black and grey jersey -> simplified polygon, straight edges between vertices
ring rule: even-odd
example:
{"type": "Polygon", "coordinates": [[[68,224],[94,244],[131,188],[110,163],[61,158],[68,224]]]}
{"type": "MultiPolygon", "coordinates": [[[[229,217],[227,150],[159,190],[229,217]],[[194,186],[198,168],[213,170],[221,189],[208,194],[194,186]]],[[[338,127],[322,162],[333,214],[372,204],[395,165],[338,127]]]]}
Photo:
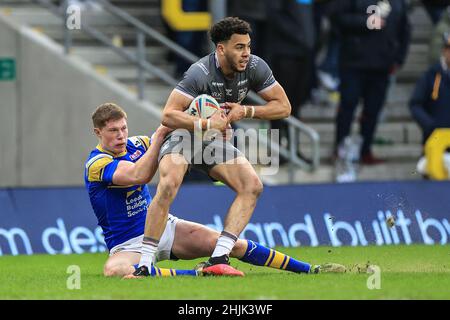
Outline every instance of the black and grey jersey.
{"type": "Polygon", "coordinates": [[[215,52],[213,52],[192,65],[184,74],[183,78],[176,87],[175,90],[192,99],[202,94],[207,94],[213,97],[222,105],[226,102],[241,103],[248,94],[249,90],[253,90],[260,93],[273,87],[277,83],[270,68],[264,60],[255,55],[251,55],[245,71],[235,74],[234,79],[229,79],[225,78],[220,68],[215,52]]]}

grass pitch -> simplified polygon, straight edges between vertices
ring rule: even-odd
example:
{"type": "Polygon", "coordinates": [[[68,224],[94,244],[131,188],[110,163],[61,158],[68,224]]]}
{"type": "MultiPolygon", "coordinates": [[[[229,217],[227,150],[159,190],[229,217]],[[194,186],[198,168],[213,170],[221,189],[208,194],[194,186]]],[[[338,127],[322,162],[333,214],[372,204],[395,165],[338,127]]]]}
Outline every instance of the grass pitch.
{"type": "MultiPolygon", "coordinates": [[[[278,299],[292,300],[297,299],[450,299],[450,246],[436,246],[412,245],[411,246],[357,247],[344,247],[338,248],[328,247],[276,248],[280,251],[306,262],[316,263],[335,262],[343,264],[348,268],[354,270],[356,264],[363,266],[368,263],[379,266],[381,271],[380,289],[368,290],[367,281],[371,275],[354,271],[340,274],[301,275],[269,268],[253,266],[232,258],[232,265],[246,273],[246,278],[194,277],[152,278],[133,280],[123,280],[119,278],[105,278],[102,274],[103,265],[107,257],[106,253],[102,254],[65,255],[4,256],[0,258],[0,299],[184,299],[205,300],[209,299],[228,300],[259,299],[263,300],[278,299]],[[71,264],[81,267],[81,288],[72,290],[67,289],[67,282],[71,274],[66,272],[71,264]]],[[[184,269],[190,269],[203,259],[188,261],[164,261],[157,266],[184,269]]]]}

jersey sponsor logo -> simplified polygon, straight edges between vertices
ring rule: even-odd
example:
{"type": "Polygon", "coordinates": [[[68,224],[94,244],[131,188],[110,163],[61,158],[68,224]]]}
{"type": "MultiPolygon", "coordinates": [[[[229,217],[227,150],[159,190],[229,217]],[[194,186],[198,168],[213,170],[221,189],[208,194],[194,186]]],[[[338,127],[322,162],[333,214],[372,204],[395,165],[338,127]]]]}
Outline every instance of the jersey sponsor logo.
{"type": "Polygon", "coordinates": [[[134,161],[135,160],[141,156],[142,154],[143,153],[139,150],[138,150],[130,156],[130,159],[134,161]]]}
{"type": "Polygon", "coordinates": [[[247,93],[248,89],[246,88],[242,88],[244,89],[239,89],[238,92],[238,101],[240,102],[245,99],[246,95],[247,97],[247,93]]]}
{"type": "Polygon", "coordinates": [[[137,197],[129,200],[127,199],[126,201],[127,217],[130,218],[147,210],[148,204],[147,200],[141,195],[137,197]]]}
{"type": "Polygon", "coordinates": [[[131,137],[130,136],[129,141],[131,141],[135,147],[139,147],[143,145],[142,144],[141,140],[137,137],[131,137]]]}
{"type": "Polygon", "coordinates": [[[148,204],[147,200],[141,192],[142,192],[142,188],[140,187],[135,190],[131,191],[127,193],[127,197],[125,202],[127,211],[127,215],[129,219],[130,218],[146,210],[147,210],[148,204]]]}
{"type": "Polygon", "coordinates": [[[239,81],[237,85],[240,86],[246,85],[248,83],[248,79],[244,79],[246,80],[239,81]]]}
{"type": "Polygon", "coordinates": [[[221,92],[217,92],[213,91],[212,93],[211,91],[211,96],[217,100],[219,100],[223,98],[223,94],[221,92]]]}
{"type": "Polygon", "coordinates": [[[212,86],[214,86],[223,87],[224,85],[224,83],[216,82],[212,82],[212,86]]]}

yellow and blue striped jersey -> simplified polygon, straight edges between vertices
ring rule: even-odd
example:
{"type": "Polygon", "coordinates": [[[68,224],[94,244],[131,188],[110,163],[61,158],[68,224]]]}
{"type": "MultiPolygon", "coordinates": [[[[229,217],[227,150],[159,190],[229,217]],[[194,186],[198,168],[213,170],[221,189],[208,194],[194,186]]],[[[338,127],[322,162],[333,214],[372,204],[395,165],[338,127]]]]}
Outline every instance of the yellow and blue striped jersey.
{"type": "Polygon", "coordinates": [[[147,185],[118,186],[112,183],[113,176],[119,162],[123,160],[133,162],[135,162],[141,158],[150,146],[150,139],[146,136],[136,136],[128,138],[126,149],[122,154],[115,156],[104,149],[99,145],[91,152],[85,164],[85,184],[89,194],[91,204],[98,221],[98,225],[102,228],[106,244],[109,250],[115,246],[135,237],[142,235],[144,230],[147,208],[151,201],[151,199],[147,185]]]}

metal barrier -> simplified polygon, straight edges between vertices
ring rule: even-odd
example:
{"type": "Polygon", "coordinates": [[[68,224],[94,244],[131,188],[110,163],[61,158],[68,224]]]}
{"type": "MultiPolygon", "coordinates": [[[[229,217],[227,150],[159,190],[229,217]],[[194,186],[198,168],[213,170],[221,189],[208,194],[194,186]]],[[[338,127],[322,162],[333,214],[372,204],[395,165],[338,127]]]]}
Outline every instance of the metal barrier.
{"type": "MultiPolygon", "coordinates": [[[[288,149],[282,146],[278,146],[279,148],[280,155],[290,160],[290,162],[308,171],[314,171],[320,166],[320,136],[314,129],[308,126],[293,116],[291,116],[282,120],[288,123],[288,132],[290,144],[288,149]],[[312,147],[311,154],[311,158],[307,160],[300,157],[298,153],[299,147],[298,137],[301,131],[309,138],[312,147]]],[[[249,92],[248,98],[257,104],[265,104],[265,101],[260,96],[253,92],[249,92]]]]}
{"type": "MultiPolygon", "coordinates": [[[[106,0],[88,0],[84,2],[94,2],[100,4],[105,10],[136,28],[137,47],[136,54],[132,54],[121,47],[116,46],[108,36],[95,28],[84,23],[81,23],[81,30],[93,38],[99,41],[123,58],[136,65],[138,72],[137,82],[138,94],[139,99],[144,100],[145,76],[145,72],[155,76],[171,86],[175,86],[179,81],[166,72],[146,60],[145,55],[145,45],[146,37],[152,38],[179,56],[192,63],[197,62],[200,58],[193,54],[169,39],[154,29],[135,18],[126,12],[115,6],[106,0]]],[[[320,148],[319,150],[320,139],[318,133],[313,129],[292,116],[282,121],[287,122],[289,127],[289,140],[291,141],[289,150],[279,145],[279,150],[281,155],[289,159],[291,163],[305,170],[310,171],[317,169],[320,163],[320,148]],[[298,152],[299,148],[298,137],[301,131],[311,140],[312,150],[312,158],[307,161],[299,157],[298,152]]],[[[69,4],[69,0],[63,0],[61,6],[57,6],[50,0],[32,0],[46,8],[56,15],[64,19],[62,24],[64,35],[64,43],[65,53],[68,54],[72,45],[71,31],[67,28],[65,22],[68,18],[67,9],[69,4]]],[[[266,103],[263,99],[254,92],[250,92],[248,98],[254,102],[263,105],[266,103]]]]}

